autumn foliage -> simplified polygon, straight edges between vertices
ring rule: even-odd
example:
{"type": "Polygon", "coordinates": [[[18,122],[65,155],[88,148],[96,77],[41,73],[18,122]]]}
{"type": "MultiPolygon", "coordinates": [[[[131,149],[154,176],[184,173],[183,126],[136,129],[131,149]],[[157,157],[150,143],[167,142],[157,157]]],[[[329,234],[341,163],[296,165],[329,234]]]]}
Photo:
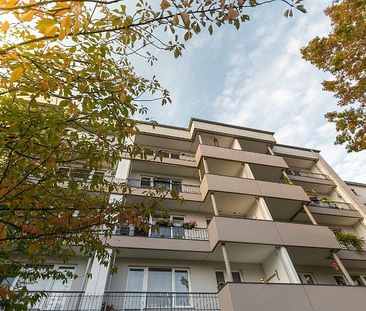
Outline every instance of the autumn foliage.
{"type": "Polygon", "coordinates": [[[327,113],[326,118],[331,122],[335,123],[338,134],[336,141],[337,144],[346,144],[347,151],[361,151],[366,149],[366,34],[366,0],[344,0],[336,2],[325,10],[326,15],[330,16],[332,29],[331,33],[326,37],[320,38],[318,37],[310,41],[308,45],[302,49],[303,57],[319,68],[331,74],[334,78],[323,82],[323,88],[327,91],[333,92],[338,101],[340,110],[327,113]]]}

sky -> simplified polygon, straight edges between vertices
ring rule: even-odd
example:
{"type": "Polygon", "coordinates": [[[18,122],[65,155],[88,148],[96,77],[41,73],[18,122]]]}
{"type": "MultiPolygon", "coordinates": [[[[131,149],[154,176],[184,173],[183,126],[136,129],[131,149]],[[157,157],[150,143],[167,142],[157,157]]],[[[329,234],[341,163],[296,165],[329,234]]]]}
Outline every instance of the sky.
{"type": "Polygon", "coordinates": [[[322,90],[321,81],[330,77],[301,58],[300,48],[316,36],[325,36],[330,30],[330,21],[323,11],[326,6],[330,4],[331,0],[305,0],[306,14],[295,12],[293,19],[286,19],[283,15],[286,8],[280,3],[263,6],[250,11],[251,20],[241,26],[239,31],[229,26],[215,30],[214,35],[210,36],[205,32],[187,42],[183,57],[174,60],[173,55],[161,50],[154,53],[160,60],[151,68],[145,63],[136,63],[136,69],[145,75],[155,75],[170,92],[173,101],[171,105],[162,107],[158,104],[150,105],[148,116],[160,123],[178,126],[187,127],[192,117],[275,132],[275,138],[278,143],[312,148],[321,150],[321,154],[344,180],[366,183],[366,151],[358,153],[347,153],[344,146],[334,145],[336,134],[334,125],[327,122],[323,115],[328,111],[337,110],[336,101],[332,94],[322,90]]]}

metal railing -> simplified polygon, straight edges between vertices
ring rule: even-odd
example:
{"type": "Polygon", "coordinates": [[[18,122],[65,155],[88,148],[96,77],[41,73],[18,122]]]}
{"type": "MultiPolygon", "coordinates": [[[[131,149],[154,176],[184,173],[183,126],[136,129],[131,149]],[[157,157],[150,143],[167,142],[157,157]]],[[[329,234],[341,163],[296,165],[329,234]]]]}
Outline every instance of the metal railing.
{"type": "Polygon", "coordinates": [[[105,309],[101,309],[104,311],[108,311],[107,306],[111,306],[110,310],[158,310],[175,311],[184,309],[195,310],[203,310],[207,311],[220,310],[219,307],[218,296],[214,293],[181,293],[177,292],[173,293],[169,292],[112,292],[107,292],[104,296],[104,303],[105,309]]]}
{"type": "Polygon", "coordinates": [[[329,208],[345,210],[357,210],[351,205],[353,204],[342,202],[333,201],[329,202],[322,202],[321,200],[317,201],[314,200],[310,201],[309,206],[320,207],[325,208],[329,208]]]}
{"type": "Polygon", "coordinates": [[[172,239],[195,240],[208,240],[208,232],[206,228],[195,228],[187,229],[183,227],[178,226],[168,227],[160,226],[158,230],[153,231],[151,228],[149,231],[142,231],[135,228],[131,225],[123,225],[125,226],[120,226],[118,230],[113,234],[124,236],[137,236],[142,237],[161,238],[172,239]]]}
{"type": "Polygon", "coordinates": [[[146,147],[149,148],[151,150],[151,154],[149,155],[157,157],[162,156],[163,158],[176,159],[187,161],[195,162],[195,157],[193,154],[185,153],[179,151],[163,149],[153,148],[146,147]]]}
{"type": "MultiPolygon", "coordinates": [[[[75,311],[79,310],[86,311],[116,311],[139,310],[151,311],[154,310],[177,311],[182,309],[187,310],[216,311],[220,310],[219,305],[218,297],[216,293],[194,293],[172,292],[114,292],[108,291],[101,295],[89,295],[82,292],[44,292],[46,296],[41,298],[35,305],[29,306],[28,310],[33,311],[75,311]]],[[[32,293],[37,295],[37,292],[32,293]]]]}
{"type": "Polygon", "coordinates": [[[156,188],[170,190],[174,189],[178,192],[189,193],[200,193],[200,186],[198,185],[186,184],[182,183],[170,182],[149,182],[149,184],[146,184],[144,180],[138,179],[134,179],[128,178],[127,180],[127,184],[131,187],[150,189],[156,188]]]}
{"type": "Polygon", "coordinates": [[[331,180],[327,175],[319,173],[315,173],[308,171],[296,170],[292,169],[288,169],[287,172],[288,175],[297,176],[314,178],[319,179],[327,180],[331,180]]]}

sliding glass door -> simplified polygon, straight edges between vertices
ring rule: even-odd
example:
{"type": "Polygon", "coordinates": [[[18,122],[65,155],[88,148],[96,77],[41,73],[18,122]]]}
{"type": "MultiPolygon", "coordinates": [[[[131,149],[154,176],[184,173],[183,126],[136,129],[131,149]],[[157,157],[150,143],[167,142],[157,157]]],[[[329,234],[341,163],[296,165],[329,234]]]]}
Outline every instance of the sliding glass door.
{"type": "Polygon", "coordinates": [[[165,268],[145,267],[137,268],[130,268],[128,276],[127,287],[127,291],[135,293],[130,293],[128,299],[126,299],[125,309],[154,309],[165,308],[188,307],[192,305],[188,294],[190,290],[189,273],[186,269],[165,268]],[[140,291],[141,294],[136,293],[140,291]]]}

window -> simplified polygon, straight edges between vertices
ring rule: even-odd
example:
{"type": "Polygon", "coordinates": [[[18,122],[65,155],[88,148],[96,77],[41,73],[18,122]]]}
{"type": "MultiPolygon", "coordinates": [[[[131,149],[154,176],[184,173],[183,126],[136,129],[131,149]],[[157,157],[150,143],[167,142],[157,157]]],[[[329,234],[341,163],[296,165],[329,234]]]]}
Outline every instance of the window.
{"type": "Polygon", "coordinates": [[[163,308],[178,307],[191,307],[191,302],[189,296],[186,294],[190,292],[189,272],[185,269],[166,268],[144,267],[139,268],[130,268],[128,273],[127,290],[137,292],[147,292],[145,300],[143,294],[135,296],[125,302],[125,309],[163,308]]]}
{"type": "Polygon", "coordinates": [[[172,189],[176,190],[178,192],[182,192],[182,181],[178,180],[172,180],[172,189]]]}
{"type": "Polygon", "coordinates": [[[312,285],[316,284],[314,276],[310,273],[299,273],[298,275],[302,284],[305,284],[312,285]]]}
{"type": "Polygon", "coordinates": [[[343,275],[334,275],[333,277],[337,284],[338,285],[343,286],[348,285],[343,275]]]}
{"type": "Polygon", "coordinates": [[[146,188],[150,188],[151,186],[151,178],[149,177],[141,177],[141,187],[146,188]]]}
{"type": "Polygon", "coordinates": [[[165,190],[169,190],[170,188],[170,179],[168,178],[155,177],[157,178],[153,178],[154,187],[165,190]]]}
{"type": "MultiPolygon", "coordinates": [[[[216,278],[217,284],[224,283],[225,283],[229,280],[227,280],[227,276],[225,272],[223,271],[215,271],[216,278]]],[[[238,283],[242,282],[242,279],[240,271],[232,271],[233,282],[238,283]]]]}

